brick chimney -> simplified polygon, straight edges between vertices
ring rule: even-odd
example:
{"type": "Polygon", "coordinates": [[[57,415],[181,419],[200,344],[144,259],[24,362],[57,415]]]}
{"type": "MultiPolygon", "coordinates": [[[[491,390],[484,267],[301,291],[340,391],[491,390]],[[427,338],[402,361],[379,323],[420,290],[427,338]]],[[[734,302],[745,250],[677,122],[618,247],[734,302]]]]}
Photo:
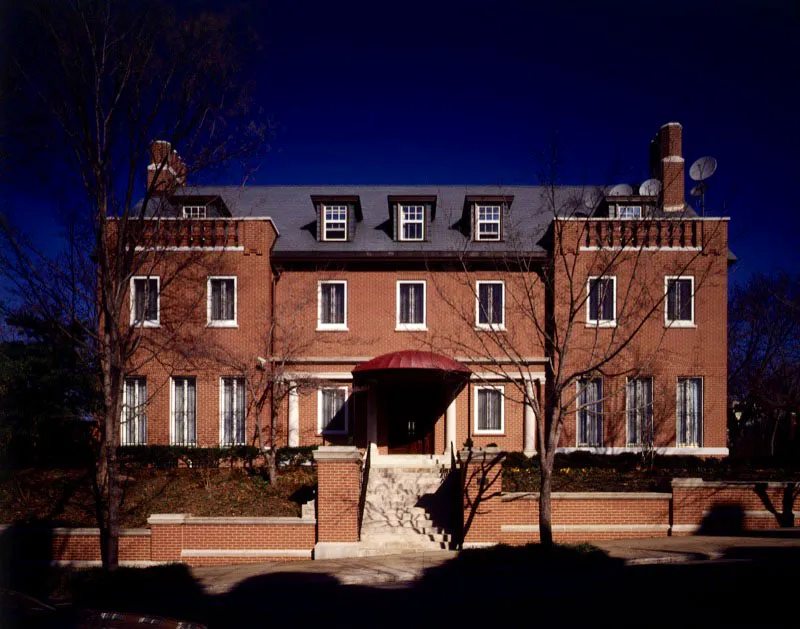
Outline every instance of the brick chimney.
{"type": "Polygon", "coordinates": [[[186,181],[186,166],[176,151],[173,150],[169,141],[155,140],[150,145],[150,163],[148,167],[148,190],[152,190],[152,194],[171,194],[176,187],[184,185],[186,181]]]}
{"type": "Polygon", "coordinates": [[[665,212],[679,212],[684,210],[685,203],[684,180],[684,160],[682,156],[682,126],[676,122],[671,122],[662,126],[656,138],[651,145],[651,169],[653,176],[660,179],[662,183],[662,192],[663,208],[665,212]]]}

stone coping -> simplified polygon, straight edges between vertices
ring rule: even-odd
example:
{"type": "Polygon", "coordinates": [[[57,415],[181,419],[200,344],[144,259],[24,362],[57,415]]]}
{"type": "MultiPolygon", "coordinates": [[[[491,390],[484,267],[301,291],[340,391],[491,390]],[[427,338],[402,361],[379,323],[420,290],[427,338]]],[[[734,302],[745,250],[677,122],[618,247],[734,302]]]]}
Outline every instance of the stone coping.
{"type": "MultiPolygon", "coordinates": [[[[672,493],[662,492],[553,492],[550,499],[557,500],[670,500],[672,497],[672,493]]],[[[528,500],[538,500],[539,496],[539,492],[509,492],[502,493],[500,497],[502,501],[528,500]]]]}
{"type": "Polygon", "coordinates": [[[322,446],[313,451],[313,456],[316,461],[356,461],[361,462],[363,457],[359,449],[355,446],[322,446]]]}
{"type": "Polygon", "coordinates": [[[148,524],[175,525],[290,525],[316,525],[316,518],[291,517],[249,517],[245,516],[233,517],[209,517],[193,516],[189,514],[153,514],[148,519],[148,524]]]}
{"type": "Polygon", "coordinates": [[[473,463],[477,463],[499,459],[505,456],[506,452],[496,447],[487,447],[485,448],[474,448],[470,450],[460,450],[458,453],[458,461],[463,465],[473,463]]]}
{"type": "Polygon", "coordinates": [[[672,481],[672,487],[689,488],[707,488],[711,489],[734,488],[752,488],[759,486],[773,488],[784,488],[791,483],[795,483],[800,485],[800,481],[737,481],[733,480],[729,481],[706,481],[701,478],[674,478],[672,481]]]}
{"type": "MultiPolygon", "coordinates": [[[[49,527],[39,524],[29,526],[24,524],[15,525],[11,524],[0,525],[0,533],[14,526],[18,526],[23,530],[27,529],[41,531],[50,531],[55,536],[100,536],[100,529],[96,527],[49,527]]],[[[151,536],[151,530],[144,528],[125,528],[120,530],[120,537],[137,536],[151,536]]]]}

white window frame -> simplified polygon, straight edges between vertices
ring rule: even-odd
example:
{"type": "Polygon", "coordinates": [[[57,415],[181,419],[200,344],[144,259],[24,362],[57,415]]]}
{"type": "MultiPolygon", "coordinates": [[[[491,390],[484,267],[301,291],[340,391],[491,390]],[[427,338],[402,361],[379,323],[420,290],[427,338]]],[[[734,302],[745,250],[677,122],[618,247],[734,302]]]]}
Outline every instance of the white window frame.
{"type": "Polygon", "coordinates": [[[398,280],[396,283],[396,331],[427,331],[427,286],[425,280],[398,280]],[[421,284],[423,288],[422,294],[423,298],[423,318],[422,323],[401,323],[401,285],[418,285],[421,284]]]}
{"type": "MultiPolygon", "coordinates": [[[[242,445],[246,445],[247,437],[247,389],[244,377],[234,375],[232,376],[220,376],[219,381],[219,443],[221,447],[233,447],[242,445]],[[224,380],[229,379],[239,382],[244,389],[244,430],[245,440],[240,443],[233,441],[230,443],[225,443],[224,438],[224,380]]],[[[234,390],[233,401],[235,406],[236,397],[235,389],[234,390]]]]}
{"type": "Polygon", "coordinates": [[[665,276],[664,281],[664,319],[665,327],[684,328],[692,328],[696,327],[695,318],[695,280],[694,276],[665,276]],[[691,316],[690,320],[673,320],[669,319],[668,294],[669,282],[677,280],[689,280],[691,288],[691,316]]]}
{"type": "Polygon", "coordinates": [[[485,204],[476,204],[474,209],[475,215],[475,241],[482,241],[497,242],[503,239],[501,231],[502,227],[502,206],[498,204],[485,204]],[[482,237],[480,227],[485,224],[497,224],[497,237],[482,237]],[[496,221],[483,219],[480,218],[480,208],[488,209],[489,208],[498,210],[498,217],[496,221]]]}
{"type": "Polygon", "coordinates": [[[604,441],[603,437],[605,413],[604,403],[605,393],[605,380],[600,376],[586,378],[587,382],[596,380],[600,380],[601,398],[595,404],[599,404],[600,426],[600,443],[596,445],[583,443],[579,442],[580,430],[580,423],[581,403],[581,396],[582,392],[580,379],[576,383],[576,396],[575,400],[576,404],[575,417],[575,439],[576,447],[582,448],[591,447],[602,447],[604,441]]]}
{"type": "MultiPolygon", "coordinates": [[[[326,241],[343,242],[348,240],[349,208],[347,204],[322,204],[321,208],[322,230],[322,240],[326,241]],[[334,223],[339,224],[343,222],[339,220],[328,219],[326,215],[326,210],[335,210],[337,211],[344,210],[344,236],[341,238],[328,237],[329,223],[334,223]]],[[[340,230],[337,226],[336,231],[340,230]]]]}
{"type": "Polygon", "coordinates": [[[182,214],[183,218],[196,219],[203,219],[207,218],[207,205],[183,205],[182,208],[182,214]]]}
{"type": "Polygon", "coordinates": [[[705,421],[705,404],[706,400],[704,376],[678,376],[676,379],[675,399],[676,403],[676,425],[675,423],[676,433],[675,446],[679,448],[696,449],[703,448],[705,421]],[[692,379],[700,381],[701,404],[700,411],[700,424],[698,432],[699,440],[698,444],[687,444],[678,442],[679,429],[680,425],[680,415],[679,394],[680,380],[692,379]]]}
{"type": "Polygon", "coordinates": [[[127,376],[124,381],[123,390],[123,404],[122,415],[120,418],[120,445],[124,447],[140,445],[147,445],[147,384],[147,378],[144,376],[127,376]],[[125,433],[124,416],[126,407],[132,406],[136,409],[134,413],[135,417],[134,421],[135,429],[134,443],[125,443],[125,433]],[[135,399],[132,405],[128,398],[127,389],[127,384],[128,380],[136,380],[138,385],[135,388],[135,399]],[[141,424],[140,415],[145,416],[144,436],[144,440],[140,440],[141,424]],[[144,381],[145,396],[145,400],[140,400],[141,390],[138,383],[144,381]]]}
{"type": "Polygon", "coordinates": [[[425,237],[425,229],[426,209],[424,205],[420,204],[398,204],[399,222],[399,227],[398,240],[403,241],[415,241],[417,242],[424,241],[425,237]],[[419,225],[421,226],[419,238],[408,238],[404,237],[404,225],[419,225]],[[418,219],[405,219],[403,210],[411,210],[409,209],[421,210],[421,217],[418,219]]]}
{"type": "Polygon", "coordinates": [[[199,399],[198,390],[198,380],[196,376],[170,376],[170,446],[181,446],[196,447],[198,442],[198,403],[199,399]],[[195,384],[195,444],[187,443],[188,440],[184,440],[180,443],[176,441],[175,430],[175,395],[176,379],[188,380],[190,378],[194,378],[195,384]]]}
{"type": "Polygon", "coordinates": [[[587,279],[586,290],[586,327],[609,328],[617,327],[617,280],[616,276],[608,275],[591,276],[587,279]],[[612,319],[591,319],[591,283],[596,280],[611,280],[613,287],[613,296],[612,305],[613,315],[612,319]]]}
{"type": "Polygon", "coordinates": [[[207,327],[222,328],[238,328],[238,283],[237,276],[209,276],[207,279],[207,327]],[[231,320],[212,320],[212,282],[215,280],[233,280],[234,284],[234,304],[233,302],[234,318],[231,320]]]}
{"type": "Polygon", "coordinates": [[[336,385],[332,386],[320,386],[317,390],[317,436],[336,435],[349,435],[351,403],[350,402],[350,387],[347,385],[336,385]],[[331,390],[329,389],[345,390],[345,396],[344,408],[345,416],[345,426],[343,430],[335,430],[323,429],[323,423],[322,410],[323,406],[322,402],[323,390],[331,390]]]}
{"type": "Polygon", "coordinates": [[[505,435],[505,397],[503,385],[492,385],[485,384],[474,386],[474,396],[473,400],[474,408],[474,422],[473,435],[505,435]],[[478,404],[479,392],[483,390],[492,390],[499,391],[501,400],[500,409],[500,429],[479,429],[479,402],[478,404]]]}
{"type": "MultiPolygon", "coordinates": [[[[655,397],[656,393],[655,384],[655,380],[653,376],[639,376],[635,377],[627,377],[625,383],[625,402],[626,448],[651,448],[655,447],[656,428],[655,423],[656,419],[655,414],[655,397]],[[651,411],[652,431],[653,443],[645,443],[641,438],[639,443],[635,443],[631,440],[629,419],[630,407],[629,409],[630,397],[628,387],[631,382],[637,380],[650,380],[650,388],[651,396],[650,405],[651,411]]],[[[640,438],[642,431],[641,418],[640,419],[639,426],[640,438]]]]}
{"type": "Polygon", "coordinates": [[[130,315],[130,325],[145,328],[156,328],[160,327],[160,276],[151,275],[147,276],[135,276],[131,277],[129,289],[130,315]],[[157,285],[156,304],[157,317],[156,320],[145,320],[138,322],[135,319],[136,302],[135,287],[135,280],[144,280],[146,281],[155,280],[157,285]]]}
{"type": "Polygon", "coordinates": [[[499,331],[506,331],[506,308],[505,281],[501,280],[478,280],[476,283],[475,297],[476,295],[475,322],[475,329],[499,331]],[[481,311],[480,300],[480,287],[484,284],[500,284],[501,288],[503,308],[502,311],[502,321],[499,323],[480,323],[480,316],[481,311]]]}
{"type": "Polygon", "coordinates": [[[617,207],[617,218],[625,220],[640,220],[642,217],[642,206],[638,205],[622,205],[617,207]],[[631,210],[634,215],[630,216],[622,216],[624,210],[627,215],[627,210],[631,210]]]}
{"type": "Polygon", "coordinates": [[[317,300],[318,304],[317,313],[317,331],[348,331],[347,321],[348,319],[348,284],[347,280],[319,280],[317,288],[317,300]],[[344,284],[344,323],[322,323],[322,286],[326,284],[344,284]]]}

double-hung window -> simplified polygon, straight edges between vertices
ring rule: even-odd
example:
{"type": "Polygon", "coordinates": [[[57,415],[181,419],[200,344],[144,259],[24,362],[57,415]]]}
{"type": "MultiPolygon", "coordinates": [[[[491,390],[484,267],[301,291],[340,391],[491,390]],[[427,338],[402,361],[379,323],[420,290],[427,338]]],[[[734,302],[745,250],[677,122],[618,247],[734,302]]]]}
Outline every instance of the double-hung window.
{"type": "Polygon", "coordinates": [[[423,205],[399,205],[399,216],[400,240],[405,241],[422,241],[424,238],[424,225],[425,209],[423,205]]]}
{"type": "Polygon", "coordinates": [[[221,380],[221,398],[220,402],[221,418],[221,437],[220,442],[222,446],[244,445],[246,437],[245,423],[246,419],[245,396],[245,378],[225,377],[221,380]]]}
{"type": "Polygon", "coordinates": [[[171,441],[172,445],[196,445],[197,441],[196,421],[197,417],[196,397],[196,379],[192,377],[172,377],[172,422],[171,441]]]}
{"type": "Polygon", "coordinates": [[[590,277],[587,286],[588,293],[587,304],[587,325],[598,327],[614,327],[616,323],[616,278],[612,276],[590,277]]]}
{"type": "Polygon", "coordinates": [[[665,326],[670,327],[694,327],[694,277],[665,277],[665,326]]]}
{"type": "Polygon", "coordinates": [[[620,206],[618,209],[618,217],[624,219],[641,219],[642,210],[641,206],[620,206]]]}
{"type": "Polygon", "coordinates": [[[487,241],[496,241],[500,240],[501,228],[501,209],[500,205],[477,205],[475,209],[476,213],[476,240],[487,241]]]}
{"type": "Polygon", "coordinates": [[[207,307],[208,315],[208,325],[212,327],[237,327],[237,279],[234,275],[229,277],[209,277],[208,282],[208,303],[207,307]]]}
{"type": "Polygon", "coordinates": [[[598,447],[602,445],[603,427],[603,382],[601,378],[583,378],[577,384],[578,389],[577,406],[577,446],[598,447]]]}
{"type": "Polygon", "coordinates": [[[120,445],[147,445],[147,416],[146,412],[147,392],[146,379],[142,377],[129,377],[125,379],[121,425],[120,445]]]}
{"type": "Polygon", "coordinates": [[[426,283],[422,281],[397,281],[397,330],[426,330],[426,283]]]}
{"type": "Polygon", "coordinates": [[[333,387],[323,387],[318,390],[318,433],[323,434],[347,434],[349,421],[348,396],[348,386],[335,386],[333,387]]]}
{"type": "Polygon", "coordinates": [[[484,329],[490,329],[501,330],[505,329],[505,307],[504,282],[500,281],[478,281],[476,285],[477,298],[476,303],[476,327],[484,329]]]}
{"type": "Polygon", "coordinates": [[[649,377],[642,377],[638,378],[629,378],[626,385],[627,438],[627,446],[652,446],[654,442],[653,403],[653,379],[649,377]]]}
{"type": "Polygon", "coordinates": [[[347,241],[347,219],[348,209],[347,205],[322,205],[322,212],[323,221],[322,230],[322,239],[326,241],[347,241]]]}
{"type": "Polygon", "coordinates": [[[183,207],[183,217],[185,218],[202,219],[206,218],[207,214],[206,206],[198,205],[187,205],[183,207]]]}
{"type": "Polygon", "coordinates": [[[703,401],[703,382],[700,377],[678,378],[677,395],[677,431],[676,446],[681,447],[702,447],[703,401]]]}
{"type": "Polygon", "coordinates": [[[318,286],[318,330],[347,330],[347,282],[341,281],[319,281],[318,286]]]}
{"type": "Polygon", "coordinates": [[[149,276],[147,277],[135,277],[131,278],[130,291],[131,310],[130,319],[131,325],[146,327],[158,327],[160,323],[160,306],[159,299],[160,277],[149,276]]]}
{"type": "Polygon", "coordinates": [[[504,430],[504,391],[502,386],[490,386],[479,386],[475,388],[475,434],[503,434],[504,430]]]}

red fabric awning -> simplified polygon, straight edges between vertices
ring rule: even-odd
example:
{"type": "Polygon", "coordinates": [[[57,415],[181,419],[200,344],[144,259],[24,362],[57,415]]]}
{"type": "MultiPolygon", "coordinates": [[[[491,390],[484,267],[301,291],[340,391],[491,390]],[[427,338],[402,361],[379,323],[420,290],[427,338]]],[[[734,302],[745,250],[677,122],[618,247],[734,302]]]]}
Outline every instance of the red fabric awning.
{"type": "Polygon", "coordinates": [[[432,370],[462,374],[469,374],[470,370],[464,365],[448,357],[431,352],[412,350],[404,350],[381,355],[355,367],[353,373],[369,372],[391,370],[432,370]]]}

